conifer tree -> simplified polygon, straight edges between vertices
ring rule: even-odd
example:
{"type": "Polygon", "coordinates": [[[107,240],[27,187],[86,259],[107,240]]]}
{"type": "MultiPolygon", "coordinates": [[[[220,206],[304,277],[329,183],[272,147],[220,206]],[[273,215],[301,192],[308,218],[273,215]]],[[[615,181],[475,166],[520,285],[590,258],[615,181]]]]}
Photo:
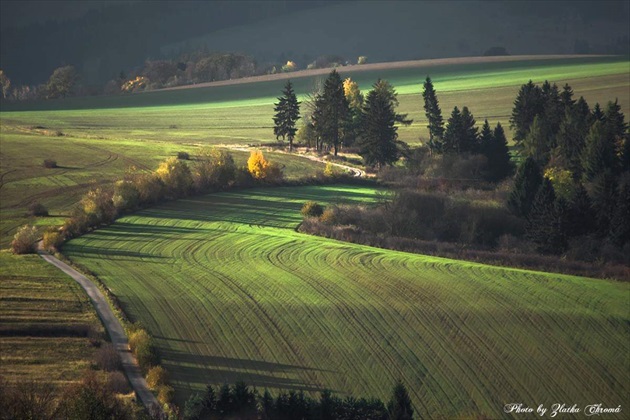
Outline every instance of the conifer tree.
{"type": "Polygon", "coordinates": [[[557,203],[554,190],[551,182],[548,178],[544,178],[540,187],[534,199],[530,213],[528,217],[527,237],[535,243],[538,251],[545,254],[559,254],[565,251],[567,247],[566,228],[565,222],[568,214],[568,207],[564,200],[557,203]]]}
{"type": "Polygon", "coordinates": [[[593,123],[597,121],[603,122],[604,120],[604,114],[600,107],[599,103],[596,103],[592,112],[592,115],[593,123]]]}
{"type": "Polygon", "coordinates": [[[583,184],[579,183],[576,188],[574,195],[570,203],[570,211],[568,231],[572,236],[581,236],[591,233],[595,228],[595,214],[593,209],[591,200],[583,184]]]}
{"type": "Polygon", "coordinates": [[[584,181],[590,181],[607,170],[615,173],[618,161],[615,152],[615,145],[604,125],[601,121],[595,121],[586,137],[584,150],[582,154],[583,176],[584,181]]]}
{"type": "Polygon", "coordinates": [[[259,402],[258,407],[258,412],[262,420],[273,420],[274,408],[274,401],[271,395],[266,388],[259,402]]]}
{"type": "Polygon", "coordinates": [[[630,181],[626,180],[619,188],[617,197],[617,201],[611,220],[609,237],[612,243],[621,248],[626,244],[630,243],[630,181]]]}
{"type": "Polygon", "coordinates": [[[475,127],[476,122],[472,114],[469,110],[468,107],[464,106],[461,113],[462,126],[463,132],[462,131],[463,136],[460,140],[460,152],[469,152],[474,153],[478,151],[478,130],[476,126],[475,127]]]}
{"type": "Polygon", "coordinates": [[[289,150],[292,151],[293,145],[293,140],[297,131],[296,124],[300,118],[299,103],[293,89],[291,81],[287,81],[281,97],[279,97],[274,109],[275,113],[274,119],[274,134],[277,138],[281,136],[283,139],[288,138],[289,142],[289,150]]]}
{"type": "Polygon", "coordinates": [[[611,222],[617,202],[617,180],[612,171],[608,170],[595,176],[588,186],[595,215],[597,231],[598,235],[602,237],[606,236],[611,228],[611,222]]]}
{"type": "Polygon", "coordinates": [[[582,171],[582,166],[581,157],[583,152],[586,134],[586,126],[581,119],[577,108],[566,110],[565,116],[560,126],[556,139],[557,146],[555,154],[563,167],[571,171],[575,180],[580,179],[582,171]]]}
{"type": "Polygon", "coordinates": [[[315,110],[313,114],[313,119],[314,127],[319,137],[333,148],[335,157],[337,156],[339,147],[344,137],[350,115],[349,105],[344,93],[343,83],[339,74],[336,70],[333,70],[324,82],[323,90],[317,97],[315,101],[315,110]]]}
{"type": "Polygon", "coordinates": [[[573,108],[576,102],[573,98],[574,93],[573,90],[568,83],[566,83],[563,88],[562,92],[560,94],[560,99],[564,107],[564,111],[570,110],[573,108]]]}
{"type": "Polygon", "coordinates": [[[492,134],[491,141],[487,149],[486,156],[488,160],[489,171],[488,172],[488,179],[495,182],[502,180],[512,174],[514,169],[512,164],[507,141],[503,128],[498,122],[492,134]]]}
{"type": "Polygon", "coordinates": [[[617,99],[616,98],[615,102],[609,101],[603,116],[605,128],[608,134],[615,143],[619,143],[619,147],[621,145],[621,141],[625,136],[627,132],[628,126],[625,122],[625,118],[617,99]]]}
{"type": "Polygon", "coordinates": [[[398,381],[394,387],[392,396],[387,406],[388,415],[390,420],[412,420],[414,411],[412,407],[410,396],[401,381],[398,381]]]}
{"type": "Polygon", "coordinates": [[[620,167],[622,172],[626,172],[630,171],[630,135],[626,135],[623,141],[623,144],[621,152],[620,161],[620,167]]]}
{"type": "Polygon", "coordinates": [[[528,157],[532,157],[537,163],[539,166],[543,167],[548,162],[550,154],[550,148],[549,141],[550,135],[543,117],[539,116],[536,116],[533,121],[525,138],[522,144],[524,155],[528,157]]]}
{"type": "Polygon", "coordinates": [[[529,157],[519,166],[515,177],[513,189],[508,199],[508,207],[513,214],[522,217],[528,217],[532,203],[539,188],[542,183],[542,176],[540,168],[533,158],[529,157]]]}
{"type": "Polygon", "coordinates": [[[489,123],[487,119],[485,119],[481,130],[479,136],[479,151],[483,154],[487,156],[488,155],[488,151],[492,144],[493,136],[492,130],[489,123]]]}
{"type": "Polygon", "coordinates": [[[557,84],[550,84],[546,80],[542,90],[544,103],[542,116],[548,135],[549,151],[555,147],[555,136],[558,131],[561,122],[565,112],[565,108],[562,102],[557,84]]]}
{"type": "Polygon", "coordinates": [[[465,135],[461,111],[455,106],[447,122],[446,130],[445,130],[442,147],[444,153],[454,153],[459,154],[461,150],[461,140],[465,135]]]}
{"type": "Polygon", "coordinates": [[[403,150],[406,145],[398,140],[394,99],[388,89],[378,88],[380,81],[377,81],[365,100],[362,115],[362,125],[359,154],[363,157],[366,165],[373,165],[380,167],[387,164],[390,165],[397,161],[401,155],[403,150]]]}
{"type": "Polygon", "coordinates": [[[423,86],[423,91],[422,95],[424,100],[424,108],[428,123],[429,135],[429,147],[432,152],[441,153],[442,149],[442,140],[444,133],[444,124],[435,89],[429,76],[427,76],[423,86]]]}
{"type": "Polygon", "coordinates": [[[517,146],[520,146],[529,131],[529,128],[536,116],[542,114],[544,109],[544,100],[541,88],[536,85],[530,80],[527,84],[522,85],[515,100],[510,121],[510,128],[514,130],[514,140],[517,146]]]}
{"type": "Polygon", "coordinates": [[[215,412],[216,408],[216,394],[213,387],[211,385],[207,385],[205,395],[204,393],[202,404],[203,406],[202,415],[208,415],[211,413],[215,412]]]}

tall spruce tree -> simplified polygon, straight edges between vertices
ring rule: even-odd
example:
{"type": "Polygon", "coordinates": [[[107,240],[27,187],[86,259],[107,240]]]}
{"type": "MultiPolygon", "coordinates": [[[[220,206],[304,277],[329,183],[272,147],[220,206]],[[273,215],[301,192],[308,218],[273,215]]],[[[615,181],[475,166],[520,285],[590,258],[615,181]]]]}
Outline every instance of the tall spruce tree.
{"type": "Polygon", "coordinates": [[[628,126],[625,122],[625,117],[616,98],[615,102],[609,101],[604,112],[604,126],[608,134],[615,143],[620,152],[621,142],[627,132],[628,126]]]}
{"type": "Polygon", "coordinates": [[[592,117],[593,123],[597,121],[603,122],[604,120],[604,114],[599,104],[600,103],[596,103],[593,109],[592,113],[592,117]]]}
{"type": "Polygon", "coordinates": [[[493,133],[489,123],[487,119],[485,119],[481,130],[479,134],[479,152],[486,156],[488,156],[492,143],[493,139],[493,133]]]}
{"type": "Polygon", "coordinates": [[[289,150],[292,151],[294,138],[297,131],[296,124],[300,118],[299,105],[291,81],[288,80],[282,92],[282,96],[278,98],[278,103],[276,103],[274,108],[275,114],[274,119],[274,134],[277,138],[282,137],[283,139],[288,138],[289,142],[289,150]]]}
{"type": "Polygon", "coordinates": [[[381,167],[384,165],[390,165],[397,161],[401,155],[403,149],[406,145],[398,140],[394,97],[390,93],[389,89],[377,88],[381,81],[377,81],[370,92],[368,94],[363,107],[362,116],[362,127],[360,141],[360,149],[359,153],[363,158],[367,165],[381,167]]]}
{"type": "Polygon", "coordinates": [[[444,133],[444,123],[438,101],[437,95],[432,82],[428,75],[423,86],[423,91],[422,95],[424,100],[424,108],[428,123],[429,135],[429,142],[428,144],[431,152],[441,153],[442,149],[442,140],[444,133]]]}
{"type": "Polygon", "coordinates": [[[525,138],[522,144],[524,156],[531,157],[536,161],[538,165],[542,167],[545,166],[549,159],[551,149],[549,139],[551,137],[543,116],[536,116],[533,121],[525,138]]]}
{"type": "Polygon", "coordinates": [[[561,122],[564,116],[565,109],[561,99],[560,93],[557,84],[550,84],[546,80],[542,90],[544,103],[542,116],[548,133],[549,151],[555,147],[555,136],[558,131],[561,122]]]}
{"type": "Polygon", "coordinates": [[[609,132],[601,121],[595,121],[586,137],[584,150],[582,154],[583,176],[583,180],[587,182],[592,180],[597,176],[607,171],[616,172],[618,161],[618,157],[615,152],[615,144],[609,132]]]}
{"type": "Polygon", "coordinates": [[[462,125],[463,133],[462,131],[463,136],[460,140],[460,151],[465,152],[476,153],[479,147],[478,140],[478,129],[475,125],[476,123],[474,117],[470,111],[467,106],[463,106],[461,114],[462,125]]]}
{"type": "Polygon", "coordinates": [[[607,235],[612,226],[611,223],[617,202],[617,189],[618,185],[617,178],[610,170],[607,170],[595,176],[588,186],[593,207],[595,214],[597,234],[602,237],[607,235]]]}
{"type": "Polygon", "coordinates": [[[619,186],[617,197],[617,202],[611,220],[609,232],[609,238],[613,244],[621,248],[626,244],[630,244],[630,181],[627,180],[619,186]]]}
{"type": "Polygon", "coordinates": [[[544,178],[540,187],[535,196],[528,219],[527,236],[530,240],[536,244],[536,248],[540,253],[557,255],[565,251],[567,247],[566,228],[566,223],[568,212],[568,207],[564,201],[557,203],[554,190],[551,182],[548,178],[544,178]]]}
{"type": "Polygon", "coordinates": [[[529,157],[519,166],[515,177],[513,189],[508,199],[508,207],[512,213],[520,217],[527,217],[531,209],[532,203],[541,184],[543,179],[540,168],[533,158],[529,157]]]}
{"type": "Polygon", "coordinates": [[[577,107],[565,110],[565,116],[560,126],[556,139],[557,146],[555,151],[555,155],[558,160],[560,165],[571,172],[575,180],[581,179],[582,165],[581,158],[584,148],[587,126],[582,120],[577,107]]]}
{"type": "Polygon", "coordinates": [[[461,151],[461,139],[466,135],[460,110],[457,106],[455,106],[447,122],[447,124],[443,139],[442,148],[443,152],[449,154],[459,154],[461,151]]]}
{"type": "Polygon", "coordinates": [[[514,132],[514,141],[519,148],[524,140],[535,117],[543,113],[544,109],[544,100],[542,91],[540,87],[536,85],[531,80],[526,84],[522,85],[515,100],[510,121],[510,127],[514,132]]]}
{"type": "Polygon", "coordinates": [[[595,215],[591,200],[583,184],[579,183],[576,188],[575,192],[570,203],[570,210],[568,231],[571,236],[580,236],[588,234],[594,231],[595,227],[595,215]]]}
{"type": "Polygon", "coordinates": [[[401,381],[398,381],[393,389],[392,396],[387,406],[387,410],[389,415],[389,420],[412,420],[414,411],[412,407],[410,396],[401,381]]]}
{"type": "Polygon", "coordinates": [[[489,143],[482,150],[487,159],[488,170],[487,171],[487,180],[495,182],[500,181],[511,175],[514,169],[512,164],[506,137],[503,128],[499,122],[492,133],[489,143]]]}
{"type": "Polygon", "coordinates": [[[335,157],[337,156],[339,147],[344,139],[344,132],[347,127],[350,116],[349,104],[345,96],[342,79],[337,71],[333,70],[325,80],[322,92],[318,95],[315,101],[315,110],[312,116],[315,130],[317,134],[322,140],[333,148],[335,157]]]}
{"type": "Polygon", "coordinates": [[[560,94],[560,99],[564,107],[564,111],[570,110],[573,108],[576,102],[573,98],[574,93],[573,90],[568,83],[566,83],[563,88],[562,92],[560,94]]]}

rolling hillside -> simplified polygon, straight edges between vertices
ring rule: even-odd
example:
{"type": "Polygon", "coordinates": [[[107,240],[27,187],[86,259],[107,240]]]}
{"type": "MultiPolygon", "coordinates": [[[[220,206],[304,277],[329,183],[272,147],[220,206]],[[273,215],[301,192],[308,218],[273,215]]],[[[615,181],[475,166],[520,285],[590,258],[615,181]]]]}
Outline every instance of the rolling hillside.
{"type": "Polygon", "coordinates": [[[417,413],[422,417],[484,416],[501,419],[503,404],[515,401],[548,405],[562,400],[581,405],[600,400],[612,406],[630,404],[628,320],[629,284],[492,267],[471,263],[384,250],[303,235],[293,231],[300,221],[299,208],[304,201],[335,202],[368,202],[374,200],[374,190],[352,187],[293,187],[222,193],[168,204],[120,219],[110,226],[67,243],[63,252],[77,263],[97,274],[122,302],[125,312],[146,326],[157,340],[164,365],[170,372],[180,403],[193,391],[201,391],[205,385],[244,380],[262,390],[304,389],[313,392],[328,388],[337,392],[386,398],[392,384],[400,377],[409,388],[417,413]]]}

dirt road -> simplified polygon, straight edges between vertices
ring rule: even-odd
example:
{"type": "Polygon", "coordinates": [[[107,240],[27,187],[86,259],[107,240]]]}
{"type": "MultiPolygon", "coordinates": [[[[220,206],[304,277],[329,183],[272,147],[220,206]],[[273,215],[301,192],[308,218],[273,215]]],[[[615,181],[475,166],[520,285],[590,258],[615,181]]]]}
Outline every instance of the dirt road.
{"type": "Polygon", "coordinates": [[[61,261],[55,257],[43,251],[38,251],[39,255],[46,261],[55,266],[74,279],[86,291],[92,302],[111,339],[112,344],[119,354],[121,359],[123,368],[130,383],[137,396],[150,413],[158,408],[159,404],[157,400],[150,390],[137,362],[129,350],[128,341],[124,330],[120,322],[113,312],[101,291],[93,282],[67,264],[61,261]]]}

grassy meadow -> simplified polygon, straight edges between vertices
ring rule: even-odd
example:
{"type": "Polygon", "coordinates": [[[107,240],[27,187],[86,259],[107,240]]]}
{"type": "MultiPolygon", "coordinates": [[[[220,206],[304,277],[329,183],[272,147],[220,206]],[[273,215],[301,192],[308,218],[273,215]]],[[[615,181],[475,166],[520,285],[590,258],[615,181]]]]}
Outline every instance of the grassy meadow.
{"type": "MultiPolygon", "coordinates": [[[[491,418],[501,417],[503,404],[518,401],[529,404],[554,402],[629,404],[629,284],[493,267],[354,245],[296,233],[302,202],[374,201],[374,189],[336,186],[244,190],[186,199],[142,211],[66,244],[62,252],[94,273],[119,297],[128,316],[143,323],[156,338],[165,366],[171,374],[179,402],[208,383],[220,384],[242,379],[260,388],[279,390],[303,389],[314,392],[326,388],[342,393],[385,398],[398,377],[406,383],[418,413],[446,417],[482,414],[491,418]]],[[[109,185],[130,170],[154,170],[159,162],[184,150],[194,158],[204,147],[257,145],[274,141],[272,126],[273,104],[285,81],[270,81],[109,97],[78,98],[29,104],[3,104],[0,114],[0,248],[7,248],[16,229],[23,224],[60,225],[84,192],[96,185],[109,185]],[[27,207],[36,201],[48,206],[50,217],[28,217],[27,207]],[[56,159],[58,168],[43,168],[43,159],[56,159]]],[[[481,64],[461,62],[431,66],[369,70],[341,68],[342,76],[357,80],[364,93],[378,77],[388,79],[399,92],[399,112],[408,113],[415,123],[400,129],[400,139],[418,145],[427,134],[420,87],[427,73],[433,78],[445,119],[454,105],[470,107],[480,126],[484,118],[507,125],[516,92],[528,80],[568,83],[593,106],[618,97],[624,115],[630,115],[629,59],[614,57],[586,57],[566,59],[531,59],[481,64]]],[[[31,326],[99,322],[77,285],[35,256],[19,257],[0,251],[0,331],[31,326]]],[[[0,373],[9,378],[51,378],[61,382],[75,379],[91,357],[86,338],[60,336],[55,339],[3,333],[0,373]]],[[[265,155],[283,165],[289,179],[312,174],[324,166],[298,156],[270,152],[265,155]]],[[[302,101],[320,76],[297,77],[293,80],[302,101]]],[[[244,165],[248,152],[233,150],[237,162],[244,165]]]]}
{"type": "Polygon", "coordinates": [[[257,189],[216,194],[165,204],[118,220],[112,225],[68,242],[62,251],[75,262],[93,272],[118,296],[126,313],[146,326],[156,339],[163,362],[171,376],[179,401],[208,385],[243,380],[261,389],[280,390],[303,389],[314,392],[327,388],[339,393],[387,398],[393,383],[400,378],[406,383],[419,417],[484,416],[501,419],[504,403],[551,404],[556,402],[620,404],[628,406],[630,392],[628,331],[630,284],[511,269],[379,249],[304,235],[294,231],[301,219],[299,209],[304,201],[372,203],[377,192],[368,188],[332,186],[257,189]]]}
{"type": "Polygon", "coordinates": [[[103,337],[104,330],[89,299],[78,284],[68,276],[35,255],[25,256],[15,256],[3,250],[0,254],[0,357],[0,376],[8,382],[31,381],[51,382],[62,386],[70,382],[78,381],[85,370],[89,368],[96,350],[85,335],[85,331],[92,330],[95,337],[103,337]]]}
{"type": "MultiPolygon", "coordinates": [[[[44,225],[58,225],[82,194],[95,183],[106,184],[121,177],[128,168],[154,169],[158,162],[183,150],[193,154],[204,146],[259,144],[275,140],[272,127],[273,104],[283,85],[283,79],[255,83],[236,82],[232,85],[161,91],[123,96],[75,98],[31,104],[4,104],[0,116],[0,247],[7,248],[17,227],[28,222],[44,225]],[[48,207],[53,217],[35,220],[26,216],[28,205],[37,200],[48,207]],[[56,160],[60,168],[44,169],[41,163],[48,158],[56,160]]],[[[426,120],[422,106],[421,84],[428,73],[433,79],[446,120],[453,106],[468,105],[480,125],[486,117],[494,124],[500,121],[507,129],[512,104],[520,85],[531,79],[539,83],[547,79],[561,84],[569,82],[578,98],[582,94],[591,105],[618,98],[624,113],[630,116],[629,60],[619,57],[541,58],[518,60],[513,57],[489,63],[467,63],[464,59],[449,64],[431,65],[421,62],[413,67],[400,68],[383,66],[377,70],[364,70],[360,65],[340,69],[342,76],[352,76],[364,91],[379,77],[389,80],[399,92],[400,110],[415,120],[411,126],[399,128],[400,139],[418,145],[427,135],[426,120]]],[[[321,168],[318,163],[284,155],[270,155],[284,165],[288,177],[310,174],[321,168]]],[[[309,72],[296,74],[295,86],[302,99],[323,76],[308,76],[309,72]]],[[[240,163],[245,161],[245,152],[236,153],[240,163]]]]}

